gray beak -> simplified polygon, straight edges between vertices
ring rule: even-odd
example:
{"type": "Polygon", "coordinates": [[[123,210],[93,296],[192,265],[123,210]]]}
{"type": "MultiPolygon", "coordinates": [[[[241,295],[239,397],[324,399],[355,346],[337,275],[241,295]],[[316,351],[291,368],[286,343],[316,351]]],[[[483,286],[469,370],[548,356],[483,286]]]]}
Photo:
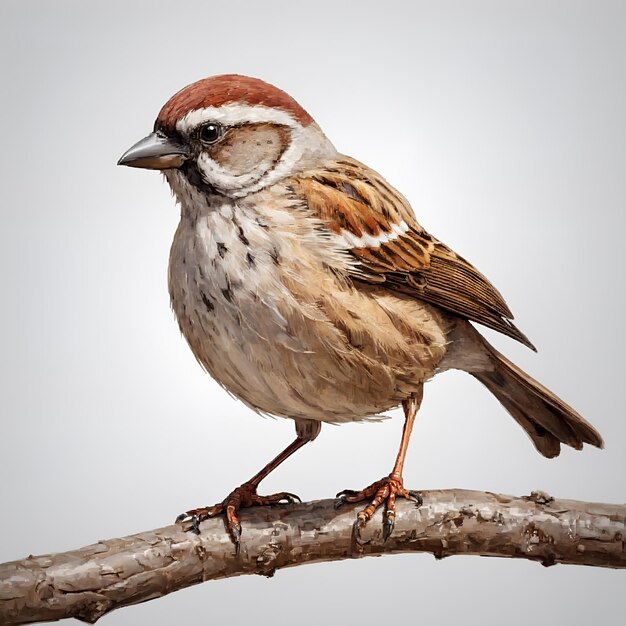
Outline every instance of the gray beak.
{"type": "Polygon", "coordinates": [[[180,145],[158,132],[154,132],[135,144],[121,156],[117,164],[133,167],[162,170],[181,167],[188,155],[186,148],[180,145]]]}

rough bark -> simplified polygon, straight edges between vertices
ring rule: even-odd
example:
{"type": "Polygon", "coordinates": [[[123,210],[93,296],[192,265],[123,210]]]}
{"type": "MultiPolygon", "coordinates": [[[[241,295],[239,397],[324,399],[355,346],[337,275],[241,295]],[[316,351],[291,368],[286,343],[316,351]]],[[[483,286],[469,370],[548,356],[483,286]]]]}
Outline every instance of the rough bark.
{"type": "Polygon", "coordinates": [[[451,490],[424,492],[424,506],[398,500],[396,527],[390,539],[383,544],[379,511],[362,534],[369,543],[359,548],[351,538],[356,506],[345,506],[335,511],[333,499],[296,505],[256,508],[242,511],[243,535],[241,553],[237,557],[220,518],[202,522],[199,537],[175,525],[103,542],[69,552],[28,558],[0,565],[0,624],[20,624],[73,617],[89,623],[116,608],[153,599],[203,581],[245,574],[272,576],[277,569],[312,562],[332,561],[351,557],[409,552],[430,552],[437,558],[458,554],[526,558],[548,565],[560,563],[626,568],[626,506],[552,499],[539,491],[522,498],[473,491],[451,490]]]}

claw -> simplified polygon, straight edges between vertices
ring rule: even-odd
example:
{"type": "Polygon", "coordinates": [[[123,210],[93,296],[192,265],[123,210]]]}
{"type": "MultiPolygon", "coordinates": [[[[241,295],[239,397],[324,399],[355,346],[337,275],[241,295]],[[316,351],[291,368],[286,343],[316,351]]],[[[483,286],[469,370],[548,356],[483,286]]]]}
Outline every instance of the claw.
{"type": "Polygon", "coordinates": [[[347,503],[346,498],[344,495],[340,495],[338,494],[336,499],[334,503],[334,509],[337,510],[347,503]]]}
{"type": "Polygon", "coordinates": [[[340,498],[348,496],[353,496],[358,495],[358,492],[354,490],[349,489],[345,489],[336,494],[336,498],[340,498]]]}
{"type": "Polygon", "coordinates": [[[240,537],[241,539],[241,525],[237,524],[229,529],[231,537],[235,546],[235,555],[239,557],[241,545],[240,537]]]}
{"type": "Polygon", "coordinates": [[[352,535],[357,545],[362,545],[361,533],[361,529],[363,525],[363,521],[361,518],[357,518],[353,524],[352,535]]]}
{"type": "Polygon", "coordinates": [[[370,539],[365,541],[361,538],[361,530],[366,527],[367,521],[364,517],[358,517],[357,518],[353,525],[353,530],[352,534],[355,542],[358,546],[364,546],[370,543],[370,539]]]}
{"type": "Polygon", "coordinates": [[[301,498],[297,495],[292,493],[286,493],[284,499],[287,503],[292,504],[296,503],[296,502],[300,503],[302,502],[301,498]]]}
{"type": "Polygon", "coordinates": [[[424,501],[422,496],[420,492],[414,491],[408,491],[408,493],[412,500],[416,502],[418,508],[422,506],[424,501]]]}
{"type": "Polygon", "coordinates": [[[200,535],[200,530],[199,525],[200,519],[198,515],[193,515],[191,518],[191,526],[190,531],[197,535],[200,535]]]}
{"type": "Polygon", "coordinates": [[[183,522],[187,516],[187,513],[180,513],[182,514],[178,515],[175,521],[176,524],[183,522]]]}
{"type": "Polygon", "coordinates": [[[395,525],[395,513],[392,511],[386,511],[384,520],[383,525],[383,541],[384,543],[388,540],[392,533],[395,525]]]}

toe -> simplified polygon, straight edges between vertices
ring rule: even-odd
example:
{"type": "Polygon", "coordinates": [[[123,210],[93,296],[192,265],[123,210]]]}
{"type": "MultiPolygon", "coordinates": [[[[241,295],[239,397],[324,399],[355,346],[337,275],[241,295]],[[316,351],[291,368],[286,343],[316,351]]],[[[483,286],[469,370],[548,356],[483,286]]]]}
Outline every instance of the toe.
{"type": "Polygon", "coordinates": [[[347,503],[356,502],[362,500],[369,500],[369,504],[359,513],[353,527],[353,537],[356,544],[361,546],[366,544],[361,537],[361,532],[378,508],[384,506],[382,537],[385,543],[391,536],[395,526],[395,511],[396,499],[400,497],[411,499],[420,507],[423,501],[421,496],[418,492],[404,490],[402,480],[394,476],[389,476],[373,484],[359,492],[344,490],[338,494],[338,498],[334,505],[336,509],[347,503]]]}
{"type": "Polygon", "coordinates": [[[251,495],[247,504],[256,506],[280,504],[293,504],[297,502],[302,502],[298,495],[288,492],[282,492],[266,496],[260,496],[256,494],[251,495]]]}
{"type": "Polygon", "coordinates": [[[297,495],[289,492],[281,492],[265,498],[267,500],[273,500],[269,503],[285,503],[289,504],[300,503],[302,502],[301,498],[297,495]]]}
{"type": "Polygon", "coordinates": [[[194,534],[199,534],[199,523],[213,516],[213,511],[214,507],[207,508],[202,506],[202,508],[194,509],[180,514],[176,519],[175,523],[182,524],[184,529],[196,533],[194,534]]]}

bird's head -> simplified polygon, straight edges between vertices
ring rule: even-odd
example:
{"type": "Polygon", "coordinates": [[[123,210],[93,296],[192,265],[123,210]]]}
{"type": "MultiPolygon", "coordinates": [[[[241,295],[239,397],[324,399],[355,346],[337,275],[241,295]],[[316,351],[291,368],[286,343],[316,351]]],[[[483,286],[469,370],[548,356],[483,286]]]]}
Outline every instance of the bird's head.
{"type": "Polygon", "coordinates": [[[296,101],[283,91],[258,79],[237,75],[219,75],[197,81],[178,92],[163,106],[156,120],[153,132],[130,148],[119,160],[120,165],[163,170],[174,190],[181,185],[190,185],[202,191],[233,197],[241,197],[261,189],[335,154],[335,149],[311,117],[296,101]]]}

